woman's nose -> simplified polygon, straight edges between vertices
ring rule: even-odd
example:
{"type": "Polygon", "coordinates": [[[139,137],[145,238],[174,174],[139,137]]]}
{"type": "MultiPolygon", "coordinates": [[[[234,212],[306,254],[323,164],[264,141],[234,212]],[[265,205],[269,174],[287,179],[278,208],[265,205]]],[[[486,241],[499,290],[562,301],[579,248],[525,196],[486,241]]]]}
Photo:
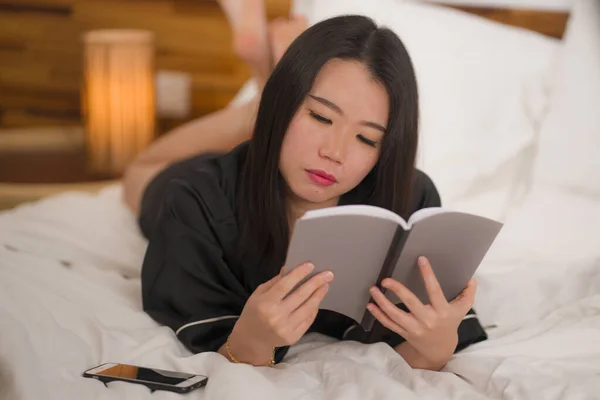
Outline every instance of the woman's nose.
{"type": "Polygon", "coordinates": [[[319,151],[319,155],[324,158],[326,158],[336,163],[341,164],[344,162],[348,145],[347,140],[348,135],[343,127],[340,129],[336,129],[331,131],[326,134],[321,144],[319,151]]]}

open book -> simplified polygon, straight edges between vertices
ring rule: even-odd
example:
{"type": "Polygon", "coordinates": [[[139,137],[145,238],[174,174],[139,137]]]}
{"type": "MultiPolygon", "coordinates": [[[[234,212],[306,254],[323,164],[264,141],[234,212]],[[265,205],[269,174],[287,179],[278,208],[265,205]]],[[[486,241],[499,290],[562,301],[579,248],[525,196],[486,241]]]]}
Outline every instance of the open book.
{"type": "Polygon", "coordinates": [[[296,222],[286,260],[286,273],[301,264],[310,261],[316,266],[312,275],[329,269],[336,275],[320,307],[343,314],[353,319],[367,331],[372,329],[375,319],[365,307],[371,299],[368,288],[377,284],[394,304],[402,303],[393,293],[380,287],[380,283],[385,277],[390,277],[404,284],[425,304],[430,303],[417,262],[419,255],[427,257],[448,301],[459,295],[473,275],[501,229],[502,223],[475,215],[436,208],[426,208],[415,212],[407,222],[391,211],[378,207],[362,205],[349,205],[322,209],[308,212],[296,222]]]}

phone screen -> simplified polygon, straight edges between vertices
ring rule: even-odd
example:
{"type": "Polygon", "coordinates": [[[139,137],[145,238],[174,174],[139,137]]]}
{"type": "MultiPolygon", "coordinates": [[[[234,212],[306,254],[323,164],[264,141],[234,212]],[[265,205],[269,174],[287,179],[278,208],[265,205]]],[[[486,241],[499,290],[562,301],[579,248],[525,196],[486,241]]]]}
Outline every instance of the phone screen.
{"type": "Polygon", "coordinates": [[[140,367],[129,365],[119,364],[97,372],[97,375],[109,376],[119,378],[139,380],[169,385],[176,385],[196,376],[192,374],[150,368],[140,367]]]}

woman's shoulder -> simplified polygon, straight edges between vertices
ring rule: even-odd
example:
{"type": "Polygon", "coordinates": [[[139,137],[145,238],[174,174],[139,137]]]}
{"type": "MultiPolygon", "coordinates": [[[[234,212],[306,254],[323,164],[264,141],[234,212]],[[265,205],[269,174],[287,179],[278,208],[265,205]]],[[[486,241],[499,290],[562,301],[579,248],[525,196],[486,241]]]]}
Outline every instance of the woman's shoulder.
{"type": "Polygon", "coordinates": [[[179,213],[190,213],[195,215],[201,213],[210,215],[213,221],[228,220],[235,217],[235,199],[239,175],[247,149],[247,144],[242,144],[226,154],[200,154],[177,162],[169,166],[162,171],[153,179],[145,190],[142,200],[139,223],[144,234],[148,236],[155,224],[164,206],[177,208],[179,213]]]}
{"type": "Polygon", "coordinates": [[[216,176],[219,180],[221,188],[229,198],[235,201],[238,186],[240,181],[240,177],[246,158],[249,146],[249,142],[244,142],[229,152],[222,155],[214,159],[214,163],[216,170],[216,176]]]}
{"type": "Polygon", "coordinates": [[[434,207],[441,207],[441,199],[438,191],[432,179],[424,172],[418,169],[415,169],[414,181],[412,195],[411,214],[423,208],[434,207]]]}
{"type": "Polygon", "coordinates": [[[207,154],[199,155],[190,160],[190,164],[182,176],[169,183],[175,187],[168,191],[176,194],[184,192],[194,197],[201,203],[203,208],[218,220],[231,218],[235,215],[236,203],[236,196],[239,178],[247,150],[247,144],[245,143],[226,153],[220,154],[207,154]]]}

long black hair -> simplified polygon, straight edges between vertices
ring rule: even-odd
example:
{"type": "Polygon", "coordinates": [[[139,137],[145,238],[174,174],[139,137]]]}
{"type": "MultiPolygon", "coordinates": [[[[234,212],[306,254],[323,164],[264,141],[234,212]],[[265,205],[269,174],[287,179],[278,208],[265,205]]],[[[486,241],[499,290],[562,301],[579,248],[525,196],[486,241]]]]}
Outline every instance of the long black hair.
{"type": "Polygon", "coordinates": [[[292,43],[275,68],[263,90],[254,130],[241,176],[238,198],[239,219],[241,232],[239,241],[240,255],[247,266],[278,269],[274,271],[263,271],[271,277],[284,263],[290,237],[285,199],[285,184],[279,169],[279,159],[282,142],[291,121],[308,94],[318,73],[329,60],[338,59],[358,61],[365,65],[372,76],[386,88],[389,98],[389,112],[388,125],[383,140],[379,159],[372,171],[353,191],[367,193],[366,203],[382,207],[406,217],[409,210],[418,137],[418,89],[412,62],[401,40],[390,29],[378,27],[370,18],[362,16],[340,16],[320,22],[304,32],[292,43]]]}

